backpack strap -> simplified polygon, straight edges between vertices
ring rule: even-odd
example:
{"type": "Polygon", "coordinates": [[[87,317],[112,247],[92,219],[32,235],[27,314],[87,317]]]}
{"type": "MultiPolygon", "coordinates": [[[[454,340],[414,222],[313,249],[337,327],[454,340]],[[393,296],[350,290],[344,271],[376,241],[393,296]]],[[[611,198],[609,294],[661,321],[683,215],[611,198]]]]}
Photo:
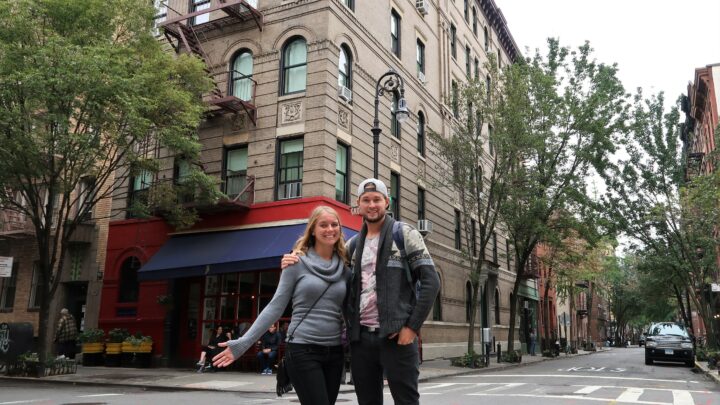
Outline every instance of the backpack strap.
{"type": "Polygon", "coordinates": [[[407,256],[405,246],[404,234],[402,229],[403,223],[397,220],[393,225],[393,239],[400,252],[401,258],[403,262],[403,267],[405,270],[406,278],[408,283],[415,291],[416,299],[419,295],[419,290],[420,286],[419,280],[411,270],[409,264],[406,260],[407,256]]]}

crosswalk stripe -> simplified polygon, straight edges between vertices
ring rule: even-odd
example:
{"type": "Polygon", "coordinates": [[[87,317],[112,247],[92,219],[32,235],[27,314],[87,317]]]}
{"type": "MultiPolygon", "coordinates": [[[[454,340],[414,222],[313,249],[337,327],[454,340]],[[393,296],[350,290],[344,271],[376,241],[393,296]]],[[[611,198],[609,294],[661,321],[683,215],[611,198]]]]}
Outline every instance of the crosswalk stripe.
{"type": "Polygon", "coordinates": [[[672,390],[673,397],[673,401],[674,405],[693,405],[694,403],[693,399],[691,395],[688,391],[682,390],[672,390]]]}
{"type": "Polygon", "coordinates": [[[576,394],[589,394],[603,387],[599,386],[585,386],[585,387],[581,389],[574,392],[576,394]]]}
{"type": "MultiPolygon", "coordinates": [[[[480,392],[478,393],[466,394],[471,396],[508,397],[542,398],[570,399],[574,399],[582,401],[595,401],[607,403],[611,403],[620,402],[617,400],[610,400],[606,398],[596,398],[578,395],[541,395],[529,394],[497,393],[499,394],[492,393],[480,392]]],[[[631,402],[635,404],[652,405],[675,405],[667,402],[647,401],[641,401],[637,400],[631,402]]]]}
{"type": "Polygon", "coordinates": [[[573,375],[551,374],[518,374],[514,375],[488,374],[472,374],[468,375],[461,375],[456,377],[461,378],[505,378],[509,377],[518,378],[538,378],[536,377],[544,378],[578,378],[601,379],[622,380],[645,381],[663,382],[684,383],[689,383],[698,384],[698,381],[679,380],[661,379],[655,379],[619,376],[609,376],[587,375],[573,375]]]}
{"type": "Polygon", "coordinates": [[[642,394],[643,394],[644,390],[640,388],[628,388],[619,396],[617,397],[615,401],[620,402],[637,402],[642,394]]]}
{"type": "Polygon", "coordinates": [[[489,389],[484,392],[492,392],[499,391],[516,387],[521,386],[526,384],[524,383],[506,383],[508,384],[503,384],[502,386],[489,389]]]}

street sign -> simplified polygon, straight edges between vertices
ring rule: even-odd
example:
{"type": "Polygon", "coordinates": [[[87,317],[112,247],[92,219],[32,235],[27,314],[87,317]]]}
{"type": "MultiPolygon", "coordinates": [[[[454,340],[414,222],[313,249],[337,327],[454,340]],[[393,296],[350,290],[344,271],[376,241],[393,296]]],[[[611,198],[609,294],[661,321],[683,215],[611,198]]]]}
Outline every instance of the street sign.
{"type": "Polygon", "coordinates": [[[12,277],[13,257],[6,257],[0,256],[0,277],[12,277]]]}

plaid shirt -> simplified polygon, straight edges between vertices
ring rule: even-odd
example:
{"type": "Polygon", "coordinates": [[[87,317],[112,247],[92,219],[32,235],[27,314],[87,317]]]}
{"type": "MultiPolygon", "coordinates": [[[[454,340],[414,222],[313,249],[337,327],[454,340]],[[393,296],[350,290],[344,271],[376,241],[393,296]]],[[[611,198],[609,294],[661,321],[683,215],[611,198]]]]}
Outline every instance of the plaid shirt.
{"type": "Polygon", "coordinates": [[[58,326],[56,332],[56,340],[59,342],[64,342],[76,340],[78,333],[76,323],[72,315],[68,314],[69,315],[62,316],[59,321],[58,326]]]}

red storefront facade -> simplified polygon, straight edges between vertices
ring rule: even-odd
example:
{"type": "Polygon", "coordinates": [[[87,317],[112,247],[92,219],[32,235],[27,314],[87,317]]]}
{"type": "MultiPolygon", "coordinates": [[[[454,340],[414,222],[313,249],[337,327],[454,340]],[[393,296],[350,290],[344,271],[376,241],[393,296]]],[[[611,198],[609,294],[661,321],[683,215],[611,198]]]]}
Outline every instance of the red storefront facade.
{"type": "Polygon", "coordinates": [[[287,201],[260,203],[243,210],[206,215],[190,230],[176,233],[160,218],[123,220],[110,223],[106,265],[98,327],[107,331],[113,328],[127,328],[131,333],[140,332],[153,338],[153,356],[165,364],[186,365],[194,363],[202,345],[207,341],[211,328],[221,325],[236,332],[241,324],[251,323],[273,296],[280,274],[279,263],[280,255],[290,250],[294,241],[302,232],[309,214],[317,205],[329,205],[339,212],[347,237],[361,227],[361,217],[351,215],[349,206],[325,197],[313,197],[287,201]],[[223,250],[218,247],[224,243],[232,243],[223,250]],[[185,259],[196,263],[181,264],[185,259]]]}

